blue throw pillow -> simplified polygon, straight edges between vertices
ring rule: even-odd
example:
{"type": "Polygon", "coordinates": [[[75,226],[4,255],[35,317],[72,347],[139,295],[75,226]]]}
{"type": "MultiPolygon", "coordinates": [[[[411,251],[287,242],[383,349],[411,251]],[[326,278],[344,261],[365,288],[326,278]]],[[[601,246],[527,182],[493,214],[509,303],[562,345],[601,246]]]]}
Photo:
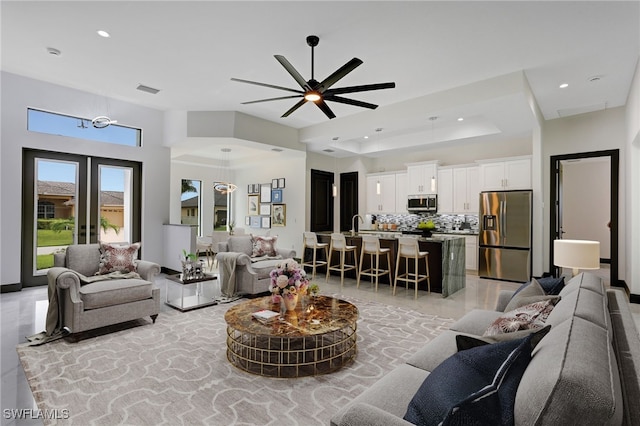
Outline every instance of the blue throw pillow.
{"type": "Polygon", "coordinates": [[[476,347],[458,352],[444,361],[429,374],[409,404],[404,419],[417,425],[514,425],[514,408],[516,392],[522,376],[531,359],[532,339],[531,335],[524,338],[476,347]]]}
{"type": "Polygon", "coordinates": [[[547,295],[558,295],[565,285],[564,281],[564,277],[557,277],[559,278],[551,277],[545,277],[543,278],[538,278],[536,279],[547,295]]]}

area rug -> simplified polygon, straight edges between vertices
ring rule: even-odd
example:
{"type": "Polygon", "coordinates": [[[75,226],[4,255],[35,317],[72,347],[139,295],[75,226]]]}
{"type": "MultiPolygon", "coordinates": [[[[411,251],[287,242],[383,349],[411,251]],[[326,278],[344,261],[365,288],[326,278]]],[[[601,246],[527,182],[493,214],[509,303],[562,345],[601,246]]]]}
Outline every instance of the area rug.
{"type": "Polygon", "coordinates": [[[35,347],[19,345],[17,350],[38,407],[45,412],[63,413],[64,420],[45,420],[45,424],[100,425],[188,425],[195,424],[218,425],[327,425],[331,417],[342,407],[391,370],[405,361],[411,354],[450,326],[452,320],[373,302],[340,297],[355,304],[359,309],[358,332],[358,354],[354,362],[331,374],[295,379],[266,378],[250,374],[233,367],[226,358],[226,331],[224,314],[229,307],[242,301],[209,307],[184,313],[172,310],[161,313],[154,325],[142,320],[135,326],[73,342],[62,340],[35,347]]]}

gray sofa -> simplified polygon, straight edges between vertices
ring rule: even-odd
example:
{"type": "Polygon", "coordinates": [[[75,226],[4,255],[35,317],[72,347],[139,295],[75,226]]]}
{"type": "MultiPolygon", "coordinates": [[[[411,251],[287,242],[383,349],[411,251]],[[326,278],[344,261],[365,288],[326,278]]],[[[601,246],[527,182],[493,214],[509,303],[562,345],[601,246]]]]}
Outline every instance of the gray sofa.
{"type": "Polygon", "coordinates": [[[235,294],[240,295],[258,295],[269,291],[270,275],[271,270],[283,259],[294,258],[296,254],[295,250],[276,248],[277,256],[271,258],[267,257],[252,258],[253,248],[252,239],[252,235],[238,235],[236,236],[230,236],[226,242],[220,242],[218,245],[218,253],[217,258],[219,265],[222,283],[226,280],[225,274],[226,270],[224,263],[234,266],[235,290],[235,294]]]}
{"type": "MultiPolygon", "coordinates": [[[[591,274],[580,274],[570,280],[560,293],[561,298],[545,322],[552,327],[535,348],[530,362],[517,389],[514,412],[516,425],[636,425],[640,424],[640,342],[626,294],[618,289],[605,289],[601,279],[591,274]]],[[[409,403],[424,380],[439,364],[457,351],[456,334],[481,335],[492,322],[499,316],[514,292],[501,291],[497,311],[473,310],[452,325],[451,329],[438,336],[411,356],[403,365],[399,366],[353,400],[331,419],[331,425],[410,425],[403,419],[409,403]]]]}
{"type": "Polygon", "coordinates": [[[160,265],[149,261],[137,260],[136,271],[140,278],[114,279],[87,282],[94,280],[99,267],[101,253],[99,244],[70,245],[64,253],[54,253],[54,267],[48,271],[49,288],[55,287],[58,293],[58,306],[61,316],[62,326],[68,328],[72,334],[83,331],[149,316],[154,323],[160,309],[160,288],[154,288],[153,279],[160,271],[160,265]]]}

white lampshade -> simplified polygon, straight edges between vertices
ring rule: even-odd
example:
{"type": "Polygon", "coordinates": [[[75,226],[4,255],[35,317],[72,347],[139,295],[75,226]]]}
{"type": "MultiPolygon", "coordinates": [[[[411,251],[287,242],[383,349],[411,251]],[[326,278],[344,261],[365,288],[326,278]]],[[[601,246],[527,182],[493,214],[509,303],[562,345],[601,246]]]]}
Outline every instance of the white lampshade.
{"type": "Polygon", "coordinates": [[[554,241],[554,265],[561,267],[572,268],[574,276],[579,269],[584,269],[591,270],[600,268],[600,243],[596,241],[559,239],[554,241]]]}

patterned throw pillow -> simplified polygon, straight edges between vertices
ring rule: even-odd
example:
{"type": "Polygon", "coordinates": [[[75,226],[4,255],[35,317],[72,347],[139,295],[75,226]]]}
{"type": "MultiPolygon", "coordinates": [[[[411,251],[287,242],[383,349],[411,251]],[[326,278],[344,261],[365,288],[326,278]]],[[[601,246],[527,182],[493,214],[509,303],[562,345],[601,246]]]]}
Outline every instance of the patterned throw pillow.
{"type": "Polygon", "coordinates": [[[101,250],[101,255],[98,275],[106,274],[114,272],[120,272],[127,273],[136,271],[136,260],[138,256],[138,251],[141,245],[140,243],[136,243],[129,245],[121,246],[104,243],[101,243],[100,252],[101,250]]]}
{"type": "Polygon", "coordinates": [[[273,256],[277,256],[277,251],[275,246],[277,240],[277,236],[255,236],[251,235],[252,241],[252,257],[273,256]]]}
{"type": "Polygon", "coordinates": [[[485,332],[483,336],[491,336],[503,333],[507,333],[534,328],[544,327],[547,318],[559,299],[559,296],[557,300],[546,300],[533,303],[526,305],[505,313],[491,324],[485,332]]]}

